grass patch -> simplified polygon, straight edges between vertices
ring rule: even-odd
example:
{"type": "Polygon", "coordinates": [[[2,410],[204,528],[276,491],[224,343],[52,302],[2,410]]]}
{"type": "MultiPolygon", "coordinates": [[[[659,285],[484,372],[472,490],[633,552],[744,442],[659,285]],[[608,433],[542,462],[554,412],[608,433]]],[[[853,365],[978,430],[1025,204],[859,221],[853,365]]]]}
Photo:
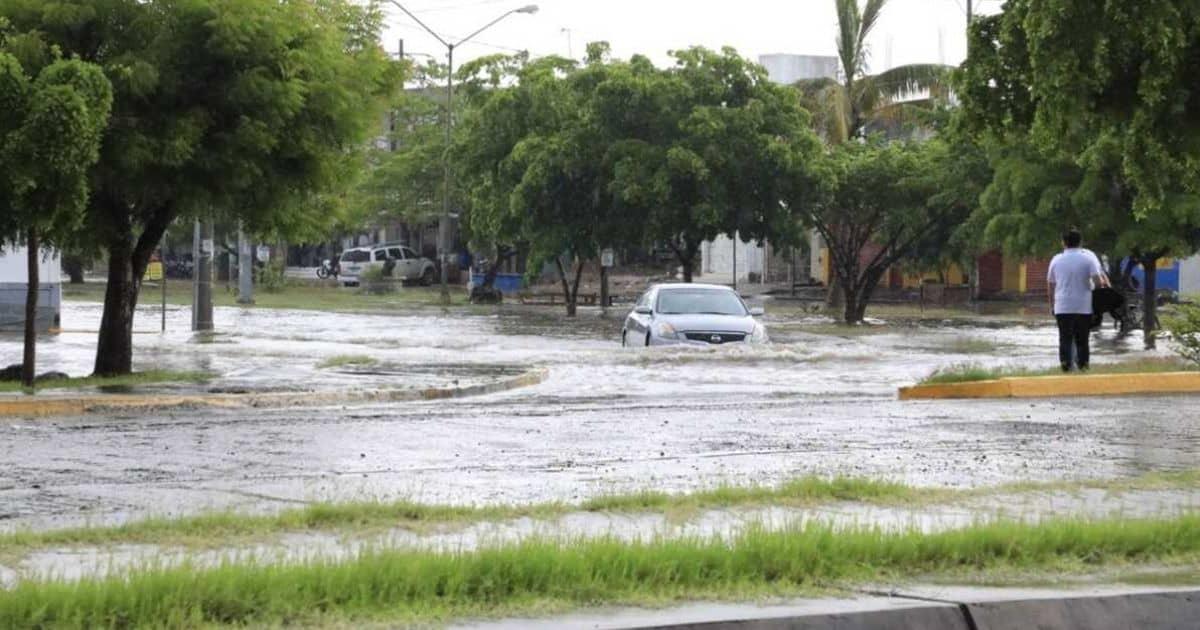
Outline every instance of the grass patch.
{"type": "Polygon", "coordinates": [[[991,488],[964,489],[922,488],[894,482],[845,477],[825,478],[813,476],[800,477],[777,485],[722,485],[688,494],[651,491],[601,495],[576,504],[553,502],[522,505],[464,506],[425,504],[409,501],[378,502],[320,503],[267,515],[251,515],[225,511],[184,517],[156,517],[108,527],[83,527],[41,531],[18,531],[0,534],[0,553],[16,553],[53,546],[96,546],[134,543],[216,548],[287,532],[308,531],[362,531],[466,524],[526,518],[548,520],[579,511],[624,513],[653,512],[690,514],[700,510],[768,505],[801,507],[841,501],[881,505],[913,506],[1007,494],[1053,491],[1069,492],[1084,489],[1103,489],[1113,491],[1188,489],[1200,486],[1200,469],[1171,472],[1156,472],[1128,479],[1009,484],[991,488]]]}
{"type": "Polygon", "coordinates": [[[346,367],[363,367],[372,366],[378,364],[377,360],[369,356],[363,355],[338,355],[322,361],[318,366],[318,369],[328,369],[346,367]]]}
{"type": "MultiPolygon", "coordinates": [[[[986,367],[972,362],[938,369],[919,383],[921,385],[961,383],[991,380],[1009,377],[1032,377],[1062,375],[1061,368],[1034,369],[1010,367],[986,367]]],[[[1174,372],[1195,370],[1196,367],[1176,358],[1148,358],[1139,360],[1108,364],[1093,364],[1087,374],[1121,374],[1174,372]]]]}
{"type": "Polygon", "coordinates": [[[228,511],[180,518],[151,518],[111,527],[85,527],[37,532],[20,531],[0,535],[0,550],[68,545],[98,545],[122,543],[177,544],[208,547],[281,532],[315,530],[338,530],[407,527],[435,524],[462,524],[522,518],[550,519],[578,511],[619,512],[686,510],[767,504],[797,506],[840,500],[884,504],[901,504],[945,498],[951,491],[933,488],[917,488],[897,483],[851,478],[827,478],[811,476],[798,478],[775,486],[743,486],[723,485],[692,493],[673,494],[651,491],[604,495],[576,504],[553,502],[522,505],[468,506],[425,504],[408,501],[382,502],[318,503],[269,515],[245,515],[228,511]]]}
{"type": "MultiPolygon", "coordinates": [[[[149,370],[128,375],[109,377],[94,377],[94,376],[47,381],[36,385],[33,390],[65,390],[95,388],[122,387],[170,383],[198,384],[207,382],[212,379],[212,375],[206,372],[190,371],[149,370]]],[[[28,390],[18,382],[0,382],[0,392],[15,392],[28,390]]]]}
{"type": "MultiPolygon", "coordinates": [[[[277,292],[255,291],[255,304],[249,306],[236,304],[236,292],[214,286],[213,301],[216,306],[247,308],[286,309],[349,312],[368,310],[382,310],[405,307],[441,306],[440,288],[436,287],[405,287],[396,292],[385,295],[366,295],[353,288],[314,286],[286,286],[277,292]]],[[[101,282],[78,285],[63,284],[63,299],[68,301],[87,302],[103,302],[106,285],[101,282]]],[[[190,281],[168,281],[167,303],[176,306],[190,305],[192,298],[190,281]]],[[[139,301],[142,306],[158,305],[161,299],[158,287],[147,286],[139,301]]],[[[451,287],[451,306],[460,307],[469,305],[468,295],[461,287],[451,287]]]]}
{"type": "Polygon", "coordinates": [[[534,540],[459,553],[389,550],[364,552],[348,562],[310,561],[267,566],[233,560],[217,568],[184,567],[136,570],[127,575],[76,582],[24,582],[0,594],[0,627],[190,627],[204,625],[294,625],[312,621],[394,619],[431,622],[469,615],[576,606],[778,595],[800,590],[941,574],[1021,569],[1056,570],[1200,558],[1200,514],[1157,520],[1057,520],[1038,523],[1000,522],[929,534],[915,530],[889,531],[871,527],[839,528],[813,523],[772,531],[755,527],[729,538],[656,539],[635,542],[601,539],[570,541],[534,540]]]}

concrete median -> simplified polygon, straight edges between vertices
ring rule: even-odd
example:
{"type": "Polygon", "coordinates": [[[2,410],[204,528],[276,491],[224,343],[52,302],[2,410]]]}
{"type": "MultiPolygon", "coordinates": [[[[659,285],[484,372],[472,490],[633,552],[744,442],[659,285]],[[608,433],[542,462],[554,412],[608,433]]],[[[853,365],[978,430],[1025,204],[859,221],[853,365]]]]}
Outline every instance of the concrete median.
{"type": "Polygon", "coordinates": [[[899,388],[899,399],[904,401],[921,400],[1009,398],[1035,398],[1124,395],[1200,393],[1200,372],[1170,372],[1166,373],[1110,374],[1023,377],[1011,377],[982,381],[921,385],[899,388]]]}
{"type": "Polygon", "coordinates": [[[0,399],[0,417],[57,417],[104,413],[140,413],[184,409],[291,408],[342,404],[438,400],[490,394],[540,384],[548,377],[548,369],[536,368],[511,377],[488,382],[462,386],[429,388],[350,390],[319,392],[206,393],[184,394],[99,394],[83,396],[52,395],[44,396],[12,395],[0,399]]]}
{"type": "Polygon", "coordinates": [[[981,602],[940,600],[897,592],[889,599],[877,599],[878,610],[839,611],[836,602],[831,602],[831,611],[788,616],[771,614],[762,617],[658,624],[600,624],[593,627],[653,630],[950,630],[1188,630],[1200,627],[1200,590],[1159,590],[1090,594],[1061,593],[1034,598],[999,599],[992,596],[981,602]],[[895,606],[896,601],[911,601],[912,607],[895,606]]]}

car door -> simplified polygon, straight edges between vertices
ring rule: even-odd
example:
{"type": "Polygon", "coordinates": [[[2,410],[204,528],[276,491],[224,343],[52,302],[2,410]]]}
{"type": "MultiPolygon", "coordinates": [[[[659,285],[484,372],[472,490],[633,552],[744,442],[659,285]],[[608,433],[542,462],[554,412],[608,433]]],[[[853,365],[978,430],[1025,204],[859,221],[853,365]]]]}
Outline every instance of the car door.
{"type": "Polygon", "coordinates": [[[652,316],[643,314],[637,312],[638,308],[650,307],[653,303],[653,290],[647,290],[639,299],[635,304],[634,308],[627,318],[626,323],[627,338],[634,339],[644,336],[649,329],[652,316]]]}
{"type": "Polygon", "coordinates": [[[403,247],[402,251],[404,255],[407,273],[406,277],[413,279],[417,279],[421,278],[423,271],[423,260],[413,250],[408,247],[403,247]]]}
{"type": "Polygon", "coordinates": [[[411,278],[405,259],[402,252],[402,248],[398,247],[390,247],[387,251],[389,258],[393,261],[394,267],[393,275],[398,278],[407,280],[411,278]]]}

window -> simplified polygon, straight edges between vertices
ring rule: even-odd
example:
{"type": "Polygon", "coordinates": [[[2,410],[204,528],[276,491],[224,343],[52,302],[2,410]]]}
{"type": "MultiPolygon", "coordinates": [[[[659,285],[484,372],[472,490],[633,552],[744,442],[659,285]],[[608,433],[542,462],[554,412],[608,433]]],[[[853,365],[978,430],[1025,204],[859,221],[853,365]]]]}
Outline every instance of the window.
{"type": "Polygon", "coordinates": [[[663,314],[706,314],[740,316],[745,316],[747,311],[739,296],[731,291],[694,289],[669,289],[660,292],[656,311],[663,314]]]}
{"type": "Polygon", "coordinates": [[[389,248],[387,251],[389,257],[396,260],[402,260],[404,257],[400,248],[389,248]]]}
{"type": "Polygon", "coordinates": [[[374,255],[374,261],[379,262],[386,261],[388,257],[386,250],[381,249],[379,250],[375,250],[374,255]]]}
{"type": "Polygon", "coordinates": [[[350,263],[357,263],[368,262],[370,259],[370,253],[362,250],[348,250],[341,255],[341,262],[350,263]]]}
{"type": "Polygon", "coordinates": [[[405,258],[415,259],[420,257],[411,249],[407,247],[404,247],[403,250],[405,258]]]}

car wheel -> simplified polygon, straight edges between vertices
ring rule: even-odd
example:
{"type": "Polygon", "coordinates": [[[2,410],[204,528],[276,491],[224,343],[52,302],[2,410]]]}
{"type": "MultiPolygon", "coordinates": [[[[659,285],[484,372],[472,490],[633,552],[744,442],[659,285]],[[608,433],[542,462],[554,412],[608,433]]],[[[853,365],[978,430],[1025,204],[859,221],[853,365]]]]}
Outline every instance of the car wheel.
{"type": "Polygon", "coordinates": [[[431,268],[426,268],[422,274],[420,280],[420,284],[423,286],[431,286],[434,281],[434,270],[431,268]]]}

